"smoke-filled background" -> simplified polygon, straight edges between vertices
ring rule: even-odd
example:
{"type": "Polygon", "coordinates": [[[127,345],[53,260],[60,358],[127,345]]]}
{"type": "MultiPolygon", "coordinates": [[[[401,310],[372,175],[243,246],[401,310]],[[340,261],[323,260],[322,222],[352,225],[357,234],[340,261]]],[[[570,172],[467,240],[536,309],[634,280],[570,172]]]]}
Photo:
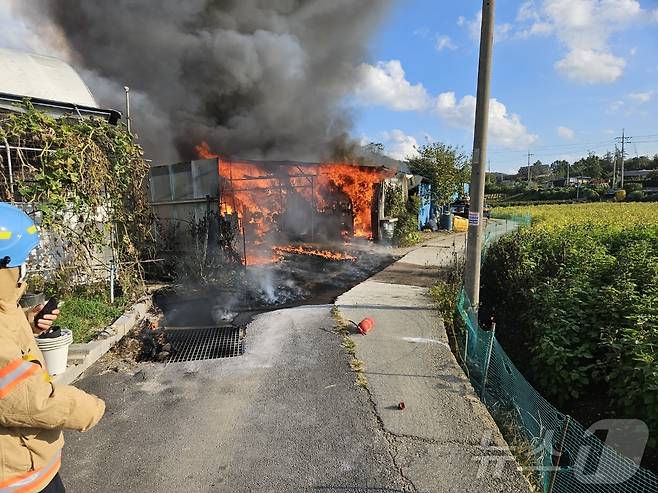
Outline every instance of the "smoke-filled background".
{"type": "Polygon", "coordinates": [[[78,68],[101,105],[124,110],[124,84],[131,87],[133,125],[149,157],[155,161],[169,162],[195,157],[194,146],[206,140],[216,152],[236,157],[251,158],[318,160],[339,156],[354,144],[349,137],[350,112],[342,103],[357,81],[355,67],[366,58],[367,42],[382,20],[390,4],[387,0],[12,0],[13,13],[39,41],[31,45],[46,46],[49,52],[65,58],[78,68]]]}

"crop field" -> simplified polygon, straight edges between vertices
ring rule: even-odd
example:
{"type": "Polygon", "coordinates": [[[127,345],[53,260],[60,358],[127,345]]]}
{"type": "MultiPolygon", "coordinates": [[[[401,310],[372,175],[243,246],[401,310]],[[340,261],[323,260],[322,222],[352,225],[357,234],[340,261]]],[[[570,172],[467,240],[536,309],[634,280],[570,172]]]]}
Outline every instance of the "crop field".
{"type": "Polygon", "coordinates": [[[651,434],[650,444],[656,448],[658,432],[658,203],[591,203],[587,204],[511,207],[494,211],[494,217],[531,217],[532,224],[502,238],[489,248],[482,270],[482,321],[494,316],[497,323],[496,334],[506,350],[538,389],[566,411],[594,422],[604,417],[620,417],[642,419],[648,424],[651,434]]]}
{"type": "Polygon", "coordinates": [[[548,229],[573,224],[583,224],[600,225],[606,228],[625,229],[636,225],[643,226],[658,226],[658,203],[639,203],[598,203],[547,205],[507,207],[494,210],[492,216],[500,218],[510,218],[530,216],[534,226],[541,226],[548,229]]]}

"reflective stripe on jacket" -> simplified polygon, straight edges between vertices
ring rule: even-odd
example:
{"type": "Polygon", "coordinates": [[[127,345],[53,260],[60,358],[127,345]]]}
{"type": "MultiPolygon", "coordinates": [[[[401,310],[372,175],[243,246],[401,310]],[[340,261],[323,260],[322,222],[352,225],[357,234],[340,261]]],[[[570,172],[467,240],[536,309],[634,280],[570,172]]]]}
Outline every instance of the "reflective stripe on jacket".
{"type": "Polygon", "coordinates": [[[19,493],[35,491],[39,491],[45,488],[58,471],[61,464],[61,452],[57,452],[53,457],[49,463],[42,468],[34,470],[14,478],[12,478],[0,483],[0,493],[19,493]]]}
{"type": "Polygon", "coordinates": [[[54,385],[48,375],[43,356],[37,345],[31,328],[24,313],[17,305],[21,290],[17,289],[18,269],[0,269],[0,493],[9,492],[32,493],[40,491],[49,483],[59,470],[61,450],[64,444],[62,429],[85,431],[94,426],[101,418],[105,409],[103,401],[74,387],[54,385]]]}
{"type": "Polygon", "coordinates": [[[40,368],[37,364],[24,360],[21,358],[17,358],[0,370],[0,399],[4,398],[10,393],[12,389],[24,380],[38,371],[40,368]]]}

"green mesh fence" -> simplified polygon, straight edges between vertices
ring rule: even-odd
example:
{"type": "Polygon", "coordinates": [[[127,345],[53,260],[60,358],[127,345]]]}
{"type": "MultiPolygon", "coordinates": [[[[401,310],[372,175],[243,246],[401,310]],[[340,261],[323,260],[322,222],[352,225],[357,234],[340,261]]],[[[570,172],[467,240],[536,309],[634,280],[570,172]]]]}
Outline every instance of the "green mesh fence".
{"type": "MultiPolygon", "coordinates": [[[[518,370],[497,341],[493,332],[484,330],[477,324],[477,319],[466,294],[462,288],[458,302],[458,312],[465,328],[465,346],[464,353],[465,369],[475,390],[494,418],[519,432],[528,443],[530,452],[536,462],[533,468],[539,476],[545,493],[658,493],[658,477],[650,471],[640,468],[635,462],[621,455],[571,417],[560,412],[537,392],[518,370]]],[[[498,224],[487,229],[484,252],[489,244],[505,232],[498,224]]]]}

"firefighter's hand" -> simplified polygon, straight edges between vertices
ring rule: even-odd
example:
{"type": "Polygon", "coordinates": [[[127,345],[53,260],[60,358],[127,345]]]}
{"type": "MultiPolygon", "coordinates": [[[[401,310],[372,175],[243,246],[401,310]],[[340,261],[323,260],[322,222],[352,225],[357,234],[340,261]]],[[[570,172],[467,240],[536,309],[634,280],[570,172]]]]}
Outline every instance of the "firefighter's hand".
{"type": "Polygon", "coordinates": [[[38,335],[48,330],[53,326],[54,322],[58,317],[60,313],[60,309],[56,309],[50,314],[48,314],[43,317],[39,319],[38,324],[35,325],[35,318],[38,313],[42,310],[45,305],[41,304],[34,307],[28,312],[27,317],[30,324],[35,335],[38,335]]]}

